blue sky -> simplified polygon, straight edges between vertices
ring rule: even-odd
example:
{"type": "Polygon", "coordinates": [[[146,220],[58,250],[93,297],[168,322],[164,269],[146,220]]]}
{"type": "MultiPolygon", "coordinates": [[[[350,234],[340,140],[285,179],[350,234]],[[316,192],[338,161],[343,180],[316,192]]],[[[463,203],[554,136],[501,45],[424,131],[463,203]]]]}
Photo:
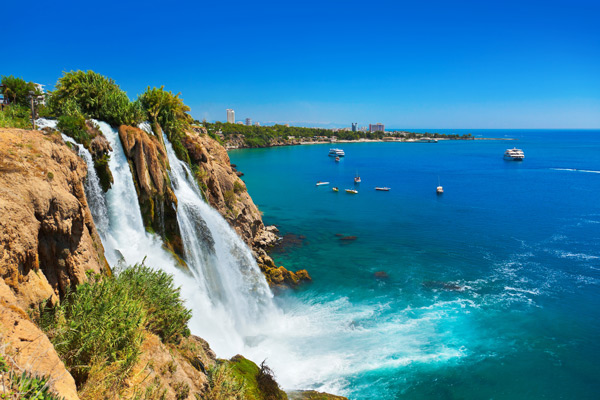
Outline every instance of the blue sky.
{"type": "Polygon", "coordinates": [[[3,34],[0,55],[0,72],[51,85],[67,70],[90,69],[111,77],[133,98],[150,86],[162,86],[180,93],[197,119],[225,120],[225,108],[235,108],[237,120],[249,117],[256,121],[345,126],[357,121],[360,126],[381,122],[396,128],[600,128],[600,1],[360,1],[191,1],[109,1],[95,2],[64,1],[4,2],[1,7],[3,34]]]}

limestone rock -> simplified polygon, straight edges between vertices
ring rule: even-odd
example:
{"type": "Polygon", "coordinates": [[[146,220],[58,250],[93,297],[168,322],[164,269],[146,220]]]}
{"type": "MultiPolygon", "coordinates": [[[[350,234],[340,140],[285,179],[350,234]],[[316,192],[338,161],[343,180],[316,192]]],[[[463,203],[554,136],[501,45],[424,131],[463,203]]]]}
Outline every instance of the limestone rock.
{"type": "Polygon", "coordinates": [[[169,166],[167,154],[162,142],[157,136],[149,134],[139,128],[123,125],[119,129],[119,135],[126,155],[132,166],[132,172],[145,225],[161,235],[172,249],[180,255],[184,254],[176,214],[177,200],[169,182],[168,171],[169,166]]]}
{"type": "Polygon", "coordinates": [[[49,300],[54,302],[70,288],[87,280],[86,271],[90,270],[96,273],[108,273],[108,266],[103,254],[103,248],[86,201],[83,184],[87,171],[85,163],[70,149],[65,145],[58,133],[44,134],[38,131],[28,131],[13,129],[0,129],[0,276],[15,294],[19,304],[23,309],[36,308],[39,303],[49,300]]]}
{"type": "Polygon", "coordinates": [[[74,379],[66,369],[48,338],[29,318],[26,312],[19,306],[12,290],[0,278],[0,341],[1,351],[9,361],[10,366],[16,371],[26,371],[32,374],[49,378],[51,391],[68,400],[78,400],[78,395],[74,379]]]}

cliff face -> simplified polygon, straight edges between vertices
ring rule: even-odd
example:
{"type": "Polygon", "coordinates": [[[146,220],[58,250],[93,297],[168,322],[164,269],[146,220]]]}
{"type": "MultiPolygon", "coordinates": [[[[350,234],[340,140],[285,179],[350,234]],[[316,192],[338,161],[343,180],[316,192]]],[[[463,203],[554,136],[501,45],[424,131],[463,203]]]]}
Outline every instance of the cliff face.
{"type": "Polygon", "coordinates": [[[54,388],[68,399],[78,398],[74,381],[63,365],[49,340],[29,318],[27,310],[35,310],[40,303],[56,303],[66,291],[87,280],[86,271],[97,273],[111,273],[103,255],[103,247],[94,226],[84,193],[83,180],[87,172],[85,163],[70,149],[64,144],[59,134],[0,128],[0,342],[11,350],[9,356],[22,368],[51,376],[54,388]]]}
{"type": "Polygon", "coordinates": [[[197,128],[192,131],[187,132],[183,142],[192,162],[195,166],[195,174],[207,201],[224,217],[240,236],[253,250],[254,255],[269,284],[273,286],[295,286],[302,281],[307,281],[311,279],[306,270],[301,270],[294,273],[282,267],[277,268],[271,257],[267,254],[266,250],[278,241],[277,230],[274,226],[266,227],[263,223],[261,213],[248,193],[245,183],[240,179],[237,172],[231,165],[229,157],[225,148],[207,134],[203,128],[197,128]]]}
{"type": "Polygon", "coordinates": [[[123,125],[119,129],[119,135],[125,152],[132,167],[132,172],[145,225],[149,227],[162,236],[170,247],[180,255],[184,254],[176,215],[177,200],[171,187],[168,175],[168,158],[162,142],[155,136],[137,128],[123,125]]]}

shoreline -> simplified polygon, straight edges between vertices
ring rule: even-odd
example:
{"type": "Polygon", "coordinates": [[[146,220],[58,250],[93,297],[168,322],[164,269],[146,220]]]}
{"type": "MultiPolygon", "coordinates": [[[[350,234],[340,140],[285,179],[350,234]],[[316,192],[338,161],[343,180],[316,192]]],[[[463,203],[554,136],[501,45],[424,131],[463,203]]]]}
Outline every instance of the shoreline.
{"type": "MultiPolygon", "coordinates": [[[[270,145],[260,147],[238,146],[231,146],[225,143],[223,146],[227,151],[231,150],[242,149],[280,147],[302,145],[309,145],[328,144],[333,145],[337,143],[428,143],[428,142],[422,142],[418,139],[396,140],[370,139],[361,139],[357,140],[337,140],[333,142],[321,141],[294,141],[290,143],[274,143],[270,145]]],[[[470,138],[466,139],[458,138],[460,139],[442,138],[433,138],[438,141],[475,141],[479,140],[494,141],[516,141],[516,138],[470,138]]],[[[429,142],[434,144],[436,142],[429,142]]]]}

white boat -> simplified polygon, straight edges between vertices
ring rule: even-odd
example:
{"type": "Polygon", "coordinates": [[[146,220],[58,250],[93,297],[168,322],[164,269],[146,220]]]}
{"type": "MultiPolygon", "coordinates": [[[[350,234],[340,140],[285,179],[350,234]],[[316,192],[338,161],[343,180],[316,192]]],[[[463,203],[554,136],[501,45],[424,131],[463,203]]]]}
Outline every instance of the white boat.
{"type": "Polygon", "coordinates": [[[391,189],[388,187],[375,187],[375,190],[378,191],[388,191],[391,189]]]}
{"type": "Polygon", "coordinates": [[[357,184],[361,183],[361,179],[357,172],[355,177],[354,179],[354,183],[357,184]]]}
{"type": "Polygon", "coordinates": [[[507,149],[504,154],[504,159],[507,160],[522,161],[524,158],[524,154],[522,150],[520,149],[515,148],[511,149],[507,149]]]}
{"type": "Polygon", "coordinates": [[[357,194],[358,192],[357,190],[353,189],[345,189],[346,192],[352,194],[357,194]]]}
{"type": "Polygon", "coordinates": [[[324,182],[318,181],[316,184],[316,186],[327,185],[329,185],[330,182],[324,182]]]}
{"type": "Polygon", "coordinates": [[[435,138],[427,137],[420,137],[422,138],[418,139],[418,142],[425,143],[436,143],[439,141],[435,138]]]}
{"type": "Polygon", "coordinates": [[[343,157],[345,156],[345,152],[341,149],[335,148],[331,148],[329,151],[329,156],[332,157],[343,157]]]}
{"type": "Polygon", "coordinates": [[[438,195],[443,194],[444,190],[443,192],[443,187],[441,186],[439,176],[438,177],[438,185],[436,189],[436,192],[438,195]]]}

